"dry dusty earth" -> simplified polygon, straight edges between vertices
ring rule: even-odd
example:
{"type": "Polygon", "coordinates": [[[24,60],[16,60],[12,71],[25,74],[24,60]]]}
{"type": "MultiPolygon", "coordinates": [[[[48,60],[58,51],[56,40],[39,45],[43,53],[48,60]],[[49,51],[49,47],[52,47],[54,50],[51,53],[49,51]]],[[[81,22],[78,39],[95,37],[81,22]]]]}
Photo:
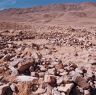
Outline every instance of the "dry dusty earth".
{"type": "Polygon", "coordinates": [[[96,95],[96,10],[96,3],[82,3],[80,4],[63,4],[43,6],[24,9],[8,9],[1,11],[0,12],[0,95],[96,95]]]}

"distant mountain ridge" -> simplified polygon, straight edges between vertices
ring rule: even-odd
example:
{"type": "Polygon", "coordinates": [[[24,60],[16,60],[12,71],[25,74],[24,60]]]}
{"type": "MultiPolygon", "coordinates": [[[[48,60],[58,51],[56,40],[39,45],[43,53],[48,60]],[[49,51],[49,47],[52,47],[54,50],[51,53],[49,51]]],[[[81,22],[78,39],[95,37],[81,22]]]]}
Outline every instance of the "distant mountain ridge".
{"type": "Polygon", "coordinates": [[[88,2],[86,3],[71,3],[59,4],[55,4],[44,6],[38,6],[30,8],[13,8],[2,10],[1,9],[0,13],[5,13],[3,12],[8,13],[6,12],[14,14],[16,13],[17,14],[30,13],[41,12],[45,12],[58,11],[78,11],[86,9],[90,7],[96,7],[96,3],[88,2]]]}
{"type": "MultiPolygon", "coordinates": [[[[42,23],[43,25],[47,24],[50,24],[55,25],[53,24],[66,25],[75,25],[73,24],[80,25],[95,25],[96,21],[96,3],[92,3],[88,2],[86,3],[71,3],[59,4],[55,4],[44,6],[38,6],[30,8],[17,8],[19,9],[15,8],[7,9],[0,11],[0,26],[6,28],[4,27],[9,27],[11,29],[17,26],[21,26],[19,28],[24,24],[28,25],[29,23],[29,25],[34,24],[32,25],[38,24],[40,27],[42,23]]],[[[29,29],[29,26],[28,27],[29,29]]]]}

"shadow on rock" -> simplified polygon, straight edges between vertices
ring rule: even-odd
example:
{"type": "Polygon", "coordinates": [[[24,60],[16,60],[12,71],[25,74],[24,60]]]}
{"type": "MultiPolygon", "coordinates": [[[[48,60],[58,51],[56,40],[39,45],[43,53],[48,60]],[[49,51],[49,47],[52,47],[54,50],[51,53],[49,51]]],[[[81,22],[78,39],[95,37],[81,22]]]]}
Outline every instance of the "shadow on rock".
{"type": "Polygon", "coordinates": [[[77,92],[77,87],[76,89],[77,84],[75,83],[74,82],[74,86],[70,92],[69,95],[78,95],[77,92]]]}
{"type": "Polygon", "coordinates": [[[96,88],[92,88],[91,86],[90,91],[90,95],[96,95],[96,88]]]}

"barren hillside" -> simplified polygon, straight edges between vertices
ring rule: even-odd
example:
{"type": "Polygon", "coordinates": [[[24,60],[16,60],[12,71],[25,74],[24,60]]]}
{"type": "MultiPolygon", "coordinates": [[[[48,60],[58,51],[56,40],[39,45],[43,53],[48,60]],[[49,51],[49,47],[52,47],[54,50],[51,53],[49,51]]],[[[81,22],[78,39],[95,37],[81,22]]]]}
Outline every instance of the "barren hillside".
{"type": "Polygon", "coordinates": [[[70,3],[66,4],[56,4],[29,8],[15,9],[7,9],[0,11],[0,95],[96,95],[96,10],[96,3],[70,3]]]}

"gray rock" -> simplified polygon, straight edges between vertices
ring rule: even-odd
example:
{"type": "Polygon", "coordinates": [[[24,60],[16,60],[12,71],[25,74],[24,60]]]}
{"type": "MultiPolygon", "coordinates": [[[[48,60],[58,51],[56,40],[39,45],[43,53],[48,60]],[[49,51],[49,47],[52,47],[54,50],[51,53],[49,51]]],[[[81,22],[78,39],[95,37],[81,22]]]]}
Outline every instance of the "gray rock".
{"type": "Polygon", "coordinates": [[[21,58],[15,58],[11,63],[10,61],[10,66],[14,66],[13,67],[17,65],[19,65],[17,64],[21,62],[25,59],[21,58]]]}
{"type": "Polygon", "coordinates": [[[13,92],[17,91],[16,90],[16,86],[13,84],[11,84],[10,87],[13,92]]]}
{"type": "Polygon", "coordinates": [[[31,72],[31,76],[34,77],[35,77],[36,72],[35,74],[35,72],[31,72]]]}
{"type": "Polygon", "coordinates": [[[61,69],[58,71],[60,71],[60,75],[63,76],[67,75],[69,73],[61,69]]]}
{"type": "Polygon", "coordinates": [[[34,92],[32,93],[34,94],[42,94],[46,92],[46,89],[39,88],[34,92]]]}
{"type": "Polygon", "coordinates": [[[13,67],[9,67],[11,71],[11,75],[14,76],[18,75],[18,70],[17,69],[13,67]]]}
{"type": "Polygon", "coordinates": [[[52,86],[56,85],[56,78],[55,77],[51,75],[47,75],[45,74],[44,78],[44,82],[48,83],[52,86]]]}
{"type": "Polygon", "coordinates": [[[19,76],[17,76],[16,79],[16,81],[21,82],[31,82],[37,79],[36,77],[27,76],[23,75],[19,76]]]}
{"type": "Polygon", "coordinates": [[[89,90],[84,90],[84,95],[90,95],[90,94],[89,90]]]}
{"type": "Polygon", "coordinates": [[[80,73],[73,71],[72,70],[69,74],[71,81],[75,81],[78,76],[81,76],[80,73]]]}
{"type": "Polygon", "coordinates": [[[39,68],[40,66],[40,71],[45,72],[47,70],[44,66],[40,65],[39,68]]]}
{"type": "Polygon", "coordinates": [[[58,78],[57,79],[57,85],[59,85],[64,81],[64,77],[63,76],[58,78]]]}
{"type": "Polygon", "coordinates": [[[54,75],[56,71],[55,68],[51,68],[53,69],[48,69],[48,73],[52,75],[54,75]]]}
{"type": "Polygon", "coordinates": [[[74,85],[73,83],[69,83],[71,84],[67,84],[64,86],[59,86],[57,87],[58,91],[69,93],[67,94],[69,95],[69,94],[71,90],[74,85]]]}
{"type": "Polygon", "coordinates": [[[77,69],[76,67],[75,72],[78,73],[82,74],[84,72],[78,68],[77,69]]]}
{"type": "Polygon", "coordinates": [[[66,95],[63,91],[61,94],[62,95],[66,95]]]}
{"type": "Polygon", "coordinates": [[[61,95],[61,94],[58,90],[52,89],[52,95],[61,95]]]}

